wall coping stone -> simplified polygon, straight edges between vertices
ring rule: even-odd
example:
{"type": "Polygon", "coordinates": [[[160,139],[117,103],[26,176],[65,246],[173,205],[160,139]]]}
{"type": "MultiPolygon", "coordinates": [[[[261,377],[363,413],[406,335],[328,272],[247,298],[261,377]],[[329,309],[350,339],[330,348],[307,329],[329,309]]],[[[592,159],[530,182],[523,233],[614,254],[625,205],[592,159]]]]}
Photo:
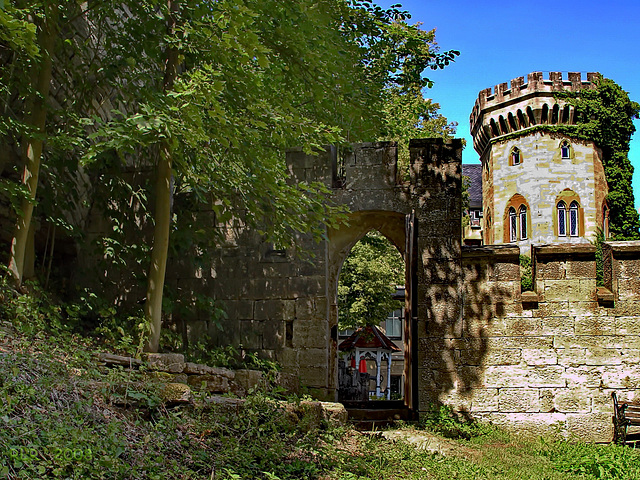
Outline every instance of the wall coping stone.
{"type": "Polygon", "coordinates": [[[567,255],[595,255],[596,247],[590,244],[576,244],[566,243],[564,244],[542,245],[536,245],[532,246],[532,250],[535,256],[567,255]]]}
{"type": "Polygon", "coordinates": [[[613,252],[620,253],[632,253],[637,252],[640,256],[640,241],[607,241],[602,245],[609,247],[613,252]]]}
{"type": "Polygon", "coordinates": [[[492,256],[501,257],[510,257],[512,256],[519,257],[520,251],[519,246],[512,244],[502,244],[498,245],[472,246],[461,246],[461,253],[463,258],[480,257],[492,256]]]}

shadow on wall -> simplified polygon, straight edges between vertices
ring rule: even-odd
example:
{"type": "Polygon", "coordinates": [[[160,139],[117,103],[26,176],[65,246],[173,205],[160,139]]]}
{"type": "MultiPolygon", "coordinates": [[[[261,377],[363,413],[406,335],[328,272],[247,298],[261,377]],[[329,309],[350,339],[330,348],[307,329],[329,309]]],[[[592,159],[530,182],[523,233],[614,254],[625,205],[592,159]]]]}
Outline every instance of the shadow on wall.
{"type": "MultiPolygon", "coordinates": [[[[502,330],[495,322],[507,322],[510,313],[521,314],[519,256],[518,248],[510,245],[485,247],[463,247],[459,271],[461,280],[460,297],[456,299],[455,287],[451,286],[427,296],[427,315],[428,323],[424,326],[426,333],[420,340],[420,411],[428,410],[430,404],[447,404],[462,412],[471,412],[472,402],[478,400],[478,389],[482,389],[485,376],[483,365],[495,365],[517,363],[512,357],[519,355],[519,350],[504,348],[505,339],[501,341],[501,346],[498,351],[493,337],[502,330]]],[[[512,321],[509,328],[513,331],[514,326],[512,321]]]]}

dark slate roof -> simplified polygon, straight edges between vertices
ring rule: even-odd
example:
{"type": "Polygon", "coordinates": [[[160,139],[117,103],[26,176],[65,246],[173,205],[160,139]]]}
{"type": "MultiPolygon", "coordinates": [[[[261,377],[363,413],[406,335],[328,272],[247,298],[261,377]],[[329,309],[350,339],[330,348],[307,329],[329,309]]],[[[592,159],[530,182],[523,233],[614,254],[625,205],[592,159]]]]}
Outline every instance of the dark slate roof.
{"type": "Polygon", "coordinates": [[[482,164],[462,164],[462,175],[469,177],[471,181],[469,189],[470,199],[470,207],[482,209],[482,164]]]}
{"type": "Polygon", "coordinates": [[[365,327],[361,327],[357,330],[349,337],[339,344],[339,350],[341,351],[352,350],[356,348],[369,349],[379,348],[394,351],[402,351],[390,339],[375,326],[367,326],[365,327]]]}

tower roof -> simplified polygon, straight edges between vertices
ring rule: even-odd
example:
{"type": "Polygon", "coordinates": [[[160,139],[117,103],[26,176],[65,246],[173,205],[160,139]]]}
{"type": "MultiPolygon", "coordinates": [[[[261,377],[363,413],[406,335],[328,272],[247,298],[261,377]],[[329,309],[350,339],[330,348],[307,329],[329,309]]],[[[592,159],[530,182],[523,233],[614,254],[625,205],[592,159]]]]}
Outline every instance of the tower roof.
{"type": "Polygon", "coordinates": [[[468,177],[470,180],[469,188],[470,204],[470,208],[482,208],[482,164],[462,164],[462,175],[468,177]]]}

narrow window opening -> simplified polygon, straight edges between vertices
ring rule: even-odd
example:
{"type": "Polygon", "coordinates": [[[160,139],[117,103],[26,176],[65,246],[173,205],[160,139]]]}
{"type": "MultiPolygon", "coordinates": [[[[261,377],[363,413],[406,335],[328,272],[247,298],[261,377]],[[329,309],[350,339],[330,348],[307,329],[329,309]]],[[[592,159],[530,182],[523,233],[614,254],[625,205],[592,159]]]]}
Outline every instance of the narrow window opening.
{"type": "Polygon", "coordinates": [[[564,159],[569,159],[570,157],[570,147],[569,143],[565,141],[565,142],[562,143],[561,148],[561,157],[564,159]]]}
{"type": "Polygon", "coordinates": [[[568,105],[566,105],[563,110],[562,119],[562,123],[566,124],[570,123],[570,106],[568,105]]]}
{"type": "Polygon", "coordinates": [[[519,165],[521,162],[521,157],[519,149],[516,147],[514,147],[511,152],[511,165],[519,165]]]}
{"type": "Polygon", "coordinates": [[[579,236],[578,217],[578,213],[579,207],[577,202],[573,201],[570,206],[569,213],[569,217],[570,236],[575,237],[579,236]]]}
{"type": "Polygon", "coordinates": [[[499,123],[502,134],[507,134],[508,132],[507,126],[503,116],[500,116],[499,119],[499,123]]]}
{"type": "Polygon", "coordinates": [[[499,134],[496,123],[494,119],[491,119],[490,123],[491,129],[493,136],[498,136],[499,134]]]}
{"type": "Polygon", "coordinates": [[[510,241],[512,242],[516,242],[517,240],[517,218],[515,209],[511,206],[509,209],[509,214],[510,236],[510,241]]]}
{"type": "Polygon", "coordinates": [[[545,104],[542,109],[541,122],[543,124],[548,122],[549,110],[549,109],[548,105],[545,104]]]}
{"type": "Polygon", "coordinates": [[[552,124],[556,124],[558,123],[559,115],[559,107],[557,104],[553,106],[552,111],[551,122],[552,124]]]}
{"type": "Polygon", "coordinates": [[[520,239],[523,240],[527,239],[527,209],[523,204],[520,208],[519,214],[520,218],[520,239]]]}
{"type": "Polygon", "coordinates": [[[509,113],[508,118],[509,125],[511,129],[511,131],[515,131],[519,129],[516,126],[515,120],[513,114],[511,113],[509,113]]]}
{"type": "Polygon", "coordinates": [[[526,128],[527,126],[526,121],[523,114],[521,110],[518,110],[517,112],[518,122],[520,126],[520,128],[526,128]]]}
{"type": "Polygon", "coordinates": [[[566,205],[562,200],[557,205],[558,227],[558,236],[566,236],[566,205]]]}
{"type": "Polygon", "coordinates": [[[536,124],[535,119],[532,108],[531,107],[527,107],[526,113],[527,111],[527,116],[529,123],[529,125],[534,125],[536,124]]]}

